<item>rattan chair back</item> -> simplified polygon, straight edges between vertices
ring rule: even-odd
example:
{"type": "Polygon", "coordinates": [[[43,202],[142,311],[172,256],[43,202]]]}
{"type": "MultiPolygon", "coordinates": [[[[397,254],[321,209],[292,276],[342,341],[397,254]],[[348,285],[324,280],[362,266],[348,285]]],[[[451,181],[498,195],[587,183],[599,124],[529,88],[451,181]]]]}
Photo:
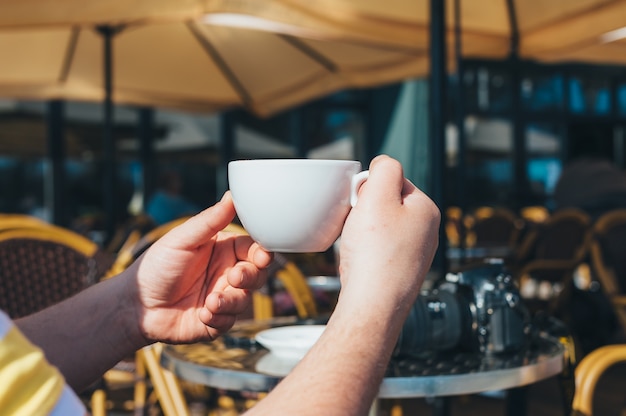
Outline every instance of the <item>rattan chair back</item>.
{"type": "Polygon", "coordinates": [[[512,210],[502,207],[479,207],[470,215],[466,216],[464,221],[467,229],[466,243],[466,247],[514,247],[517,242],[522,227],[522,223],[520,219],[512,210]]]}
{"type": "Polygon", "coordinates": [[[618,209],[606,213],[599,217],[594,225],[590,252],[591,264],[594,275],[600,283],[603,291],[610,301],[613,309],[623,330],[626,331],[626,209],[618,209]]]}
{"type": "Polygon", "coordinates": [[[99,280],[111,263],[101,254],[97,245],[86,238],[69,230],[53,227],[44,226],[39,228],[12,229],[0,232],[0,308],[7,312],[13,319],[36,312],[73,295],[99,280]]]}

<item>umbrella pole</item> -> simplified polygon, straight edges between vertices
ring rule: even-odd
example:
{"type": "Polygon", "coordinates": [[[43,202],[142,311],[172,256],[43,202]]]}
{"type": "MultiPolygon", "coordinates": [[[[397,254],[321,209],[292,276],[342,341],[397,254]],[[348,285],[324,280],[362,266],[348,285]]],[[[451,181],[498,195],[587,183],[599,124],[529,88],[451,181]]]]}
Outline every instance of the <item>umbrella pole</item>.
{"type": "Polygon", "coordinates": [[[526,165],[527,161],[525,145],[525,127],[521,119],[521,103],[520,88],[521,80],[519,52],[519,31],[517,13],[514,0],[507,0],[507,8],[509,15],[511,31],[509,65],[511,76],[512,116],[514,155],[513,163],[514,171],[515,208],[518,209],[522,207],[529,196],[530,192],[526,175],[526,165]]]}
{"type": "MultiPolygon", "coordinates": [[[[438,206],[443,216],[446,210],[445,191],[445,143],[446,101],[447,77],[445,31],[445,2],[440,0],[430,0],[430,17],[431,21],[430,30],[431,43],[430,48],[430,117],[432,122],[430,126],[430,141],[432,153],[431,163],[431,178],[432,182],[431,191],[431,197],[438,206]]],[[[433,263],[433,267],[441,276],[447,272],[446,239],[444,223],[443,220],[439,230],[439,245],[433,263]]]]}
{"type": "Polygon", "coordinates": [[[116,148],[113,135],[113,104],[112,97],[113,77],[112,70],[113,66],[112,47],[112,42],[113,36],[122,28],[107,26],[99,26],[97,30],[103,38],[104,86],[104,96],[103,109],[104,113],[103,128],[103,164],[104,168],[103,181],[103,197],[105,226],[105,244],[109,242],[115,232],[117,221],[116,172],[116,148]]]}
{"type": "Polygon", "coordinates": [[[48,109],[46,114],[47,122],[47,143],[49,162],[48,173],[44,179],[45,183],[45,202],[44,206],[51,209],[51,219],[53,223],[62,226],[67,226],[67,210],[65,206],[66,198],[66,183],[65,166],[66,152],[64,140],[64,102],[59,100],[52,100],[47,103],[48,109]]]}
{"type": "MultiPolygon", "coordinates": [[[[456,109],[458,140],[458,148],[456,166],[456,172],[455,191],[457,199],[457,205],[463,214],[467,212],[467,203],[465,189],[466,151],[467,149],[466,142],[465,119],[466,115],[465,111],[464,76],[464,65],[462,53],[462,21],[461,0],[455,0],[454,5],[454,10],[455,54],[457,73],[456,109]]],[[[459,229],[459,249],[465,250],[465,227],[461,226],[459,229]]]]}
{"type": "Polygon", "coordinates": [[[140,141],[140,157],[142,173],[142,185],[143,201],[142,206],[144,210],[148,203],[149,199],[155,189],[154,179],[156,175],[156,169],[154,161],[155,156],[154,143],[154,133],[153,129],[154,121],[154,109],[145,107],[139,110],[139,123],[138,134],[140,141]]]}

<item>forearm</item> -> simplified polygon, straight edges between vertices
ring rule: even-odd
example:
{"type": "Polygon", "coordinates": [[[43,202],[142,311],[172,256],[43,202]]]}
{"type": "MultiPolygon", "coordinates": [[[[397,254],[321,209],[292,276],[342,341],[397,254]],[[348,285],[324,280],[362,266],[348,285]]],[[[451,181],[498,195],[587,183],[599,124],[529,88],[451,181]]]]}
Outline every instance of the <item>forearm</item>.
{"type": "Polygon", "coordinates": [[[59,368],[72,388],[79,391],[88,386],[106,371],[122,359],[141,347],[145,342],[135,331],[132,322],[136,321],[133,310],[127,296],[130,289],[124,277],[120,276],[101,283],[86,290],[67,300],[38,313],[17,320],[16,324],[31,341],[43,349],[49,362],[59,368]]]}
{"type": "Polygon", "coordinates": [[[378,391],[405,317],[405,311],[391,309],[385,310],[371,306],[368,311],[342,310],[339,303],[339,309],[335,310],[322,337],[296,367],[270,394],[251,409],[250,415],[280,414],[354,416],[367,414],[378,391]]]}

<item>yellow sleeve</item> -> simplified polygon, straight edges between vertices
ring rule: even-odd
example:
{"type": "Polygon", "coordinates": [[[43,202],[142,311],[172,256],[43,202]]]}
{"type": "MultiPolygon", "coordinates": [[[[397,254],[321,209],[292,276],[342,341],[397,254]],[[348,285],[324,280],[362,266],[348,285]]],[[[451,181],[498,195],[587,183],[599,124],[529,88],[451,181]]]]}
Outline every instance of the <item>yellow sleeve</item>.
{"type": "Polygon", "coordinates": [[[50,415],[61,395],[65,385],[64,379],[59,371],[48,363],[42,351],[31,344],[7,318],[0,313],[0,381],[0,414],[4,415],[27,416],[50,415]]]}

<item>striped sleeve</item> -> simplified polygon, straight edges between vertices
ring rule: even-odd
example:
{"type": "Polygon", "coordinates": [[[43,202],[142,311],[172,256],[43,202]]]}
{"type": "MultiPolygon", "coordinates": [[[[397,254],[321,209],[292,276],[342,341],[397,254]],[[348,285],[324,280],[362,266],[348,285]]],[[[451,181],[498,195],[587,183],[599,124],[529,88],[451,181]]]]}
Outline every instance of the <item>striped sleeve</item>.
{"type": "Polygon", "coordinates": [[[82,403],[70,388],[66,385],[63,377],[57,369],[48,363],[42,351],[29,342],[13,324],[9,317],[0,311],[0,381],[0,414],[20,416],[85,415],[86,411],[82,403]]]}

